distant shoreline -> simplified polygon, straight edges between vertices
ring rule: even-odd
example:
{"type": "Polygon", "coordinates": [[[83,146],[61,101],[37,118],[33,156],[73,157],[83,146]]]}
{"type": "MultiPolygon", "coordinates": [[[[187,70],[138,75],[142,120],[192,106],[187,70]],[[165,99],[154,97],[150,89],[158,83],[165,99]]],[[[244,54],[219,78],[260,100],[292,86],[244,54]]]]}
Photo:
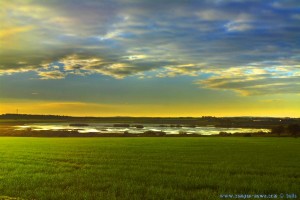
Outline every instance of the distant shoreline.
{"type": "Polygon", "coordinates": [[[295,137],[299,136],[300,118],[283,118],[261,117],[223,117],[203,116],[198,118],[190,117],[157,118],[145,117],[75,117],[46,115],[34,115],[12,114],[0,115],[0,136],[33,137],[295,137]],[[232,133],[224,131],[220,131],[219,134],[209,135],[202,135],[198,133],[166,134],[164,130],[156,131],[150,131],[146,130],[141,133],[130,133],[125,131],[121,133],[119,132],[101,133],[90,132],[82,133],[75,130],[39,130],[39,131],[30,129],[26,130],[17,130],[12,126],[29,124],[31,123],[67,123],[71,126],[88,126],[94,123],[112,123],[117,127],[122,125],[122,127],[133,127],[140,128],[147,124],[155,124],[162,127],[200,127],[235,128],[266,129],[272,130],[270,133],[261,131],[259,132],[244,132],[232,133]]]}
{"type": "Polygon", "coordinates": [[[167,134],[163,132],[157,132],[133,133],[80,133],[77,131],[55,131],[51,130],[33,131],[27,131],[7,129],[4,131],[0,129],[0,137],[79,137],[83,138],[88,137],[118,137],[122,138],[129,137],[169,137],[167,138],[174,137],[293,137],[292,135],[286,134],[281,134],[281,135],[269,133],[262,132],[252,133],[223,133],[212,135],[190,134],[167,134]]]}

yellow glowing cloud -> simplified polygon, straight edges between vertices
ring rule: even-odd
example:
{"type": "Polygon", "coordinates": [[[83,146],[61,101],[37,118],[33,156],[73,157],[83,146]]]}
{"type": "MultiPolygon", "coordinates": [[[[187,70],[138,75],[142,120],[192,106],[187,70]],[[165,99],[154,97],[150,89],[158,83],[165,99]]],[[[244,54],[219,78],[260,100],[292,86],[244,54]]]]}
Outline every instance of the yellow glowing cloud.
{"type": "Polygon", "coordinates": [[[9,18],[11,19],[7,22],[17,22],[23,19],[20,17],[24,17],[24,16],[37,19],[44,18],[46,19],[50,12],[48,8],[43,6],[41,6],[34,4],[29,1],[20,0],[17,0],[13,1],[1,1],[0,4],[1,9],[0,14],[0,19],[9,18]],[[14,15],[7,15],[7,13],[11,13],[14,15]]]}
{"type": "Polygon", "coordinates": [[[18,33],[25,32],[32,30],[35,27],[31,25],[27,25],[29,26],[13,27],[2,30],[0,30],[0,38],[3,38],[10,37],[18,33]]]}
{"type": "Polygon", "coordinates": [[[49,40],[49,37],[45,38],[45,35],[42,30],[48,25],[52,18],[51,16],[55,16],[55,12],[52,10],[44,6],[37,5],[29,1],[13,0],[15,1],[0,1],[0,50],[4,52],[15,52],[15,50],[22,51],[26,51],[34,49],[39,49],[41,45],[40,43],[46,39],[49,40]]]}

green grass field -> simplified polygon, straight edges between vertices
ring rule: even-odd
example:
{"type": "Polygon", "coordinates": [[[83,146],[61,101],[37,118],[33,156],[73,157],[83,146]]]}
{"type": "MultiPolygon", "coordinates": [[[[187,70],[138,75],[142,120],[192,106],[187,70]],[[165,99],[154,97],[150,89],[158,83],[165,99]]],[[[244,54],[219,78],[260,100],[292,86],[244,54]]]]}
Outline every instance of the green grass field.
{"type": "Polygon", "coordinates": [[[241,137],[221,138],[74,138],[30,138],[0,137],[0,198],[11,197],[25,199],[128,199],[195,199],[199,200],[214,199],[221,199],[219,194],[269,194],[292,193],[300,195],[300,139],[292,138],[245,138],[241,137]]]}

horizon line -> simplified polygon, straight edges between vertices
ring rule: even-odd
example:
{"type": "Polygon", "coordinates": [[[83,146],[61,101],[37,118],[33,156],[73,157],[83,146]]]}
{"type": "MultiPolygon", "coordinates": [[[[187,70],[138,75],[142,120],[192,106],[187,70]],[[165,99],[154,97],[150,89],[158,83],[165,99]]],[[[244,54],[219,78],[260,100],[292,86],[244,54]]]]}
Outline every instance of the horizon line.
{"type": "Polygon", "coordinates": [[[17,113],[1,113],[0,116],[7,115],[30,115],[35,116],[33,115],[51,116],[68,117],[72,117],[77,118],[75,117],[94,118],[106,118],[104,117],[111,118],[123,117],[136,118],[201,118],[205,117],[218,118],[235,118],[233,117],[246,118],[296,118],[294,119],[300,118],[300,117],[280,116],[241,116],[213,116],[209,115],[195,116],[94,116],[72,115],[67,115],[49,114],[35,114],[17,113]]]}

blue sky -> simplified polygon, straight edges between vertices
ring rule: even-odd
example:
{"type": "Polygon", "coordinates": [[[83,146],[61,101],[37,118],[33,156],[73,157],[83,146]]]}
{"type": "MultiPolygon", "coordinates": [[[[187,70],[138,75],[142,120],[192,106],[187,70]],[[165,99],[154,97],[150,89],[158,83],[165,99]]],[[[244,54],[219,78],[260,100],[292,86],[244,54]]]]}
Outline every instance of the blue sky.
{"type": "Polygon", "coordinates": [[[10,1],[0,0],[0,84],[0,100],[2,104],[0,112],[14,112],[15,106],[27,113],[38,113],[109,116],[120,115],[145,116],[188,116],[215,115],[219,116],[244,115],[300,116],[300,6],[300,2],[296,0],[267,1],[249,0],[158,1],[123,0],[115,1],[77,0],[53,1],[25,0],[14,0],[10,1]],[[78,109],[71,109],[78,104],[78,109]],[[37,108],[31,108],[34,103],[37,108]]]}

